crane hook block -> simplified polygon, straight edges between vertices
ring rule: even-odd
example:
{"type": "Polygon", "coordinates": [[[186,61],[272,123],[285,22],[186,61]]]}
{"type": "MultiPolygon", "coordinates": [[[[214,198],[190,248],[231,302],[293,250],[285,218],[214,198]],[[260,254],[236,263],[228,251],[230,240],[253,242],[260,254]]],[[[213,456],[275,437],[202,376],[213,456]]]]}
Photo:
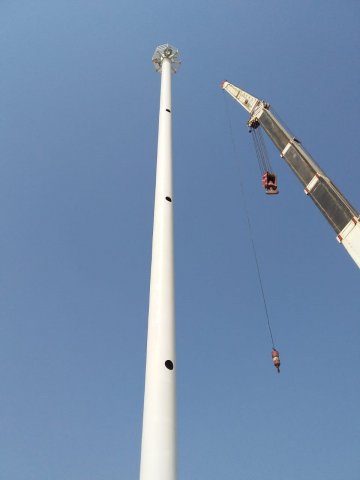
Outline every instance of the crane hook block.
{"type": "Polygon", "coordinates": [[[279,374],[280,372],[280,359],[279,352],[275,349],[273,349],[272,352],[272,360],[274,365],[278,372],[279,374]]]}
{"type": "Polygon", "coordinates": [[[267,171],[262,175],[262,184],[265,189],[267,195],[268,194],[279,194],[277,182],[277,177],[274,173],[267,171]]]}

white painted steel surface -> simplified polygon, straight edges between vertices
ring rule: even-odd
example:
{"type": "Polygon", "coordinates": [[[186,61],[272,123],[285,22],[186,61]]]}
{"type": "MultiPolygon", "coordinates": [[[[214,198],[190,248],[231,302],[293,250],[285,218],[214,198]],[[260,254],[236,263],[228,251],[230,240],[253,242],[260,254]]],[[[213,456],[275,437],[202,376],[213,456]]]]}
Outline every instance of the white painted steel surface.
{"type": "Polygon", "coordinates": [[[150,288],[146,371],[140,473],[140,480],[176,480],[176,379],[175,334],[173,223],[172,161],[171,78],[172,58],[161,58],[161,69],[157,68],[161,73],[161,86],[155,200],[150,288]],[[164,363],[169,362],[170,370],[164,363]]]}
{"type": "Polygon", "coordinates": [[[225,90],[237,101],[250,113],[252,113],[254,108],[259,105],[261,105],[261,101],[243,90],[239,88],[227,81],[222,81],[221,87],[225,90]]]}
{"type": "Polygon", "coordinates": [[[343,230],[337,237],[338,241],[343,245],[349,254],[353,259],[360,269],[360,218],[358,219],[353,219],[343,230]]]}

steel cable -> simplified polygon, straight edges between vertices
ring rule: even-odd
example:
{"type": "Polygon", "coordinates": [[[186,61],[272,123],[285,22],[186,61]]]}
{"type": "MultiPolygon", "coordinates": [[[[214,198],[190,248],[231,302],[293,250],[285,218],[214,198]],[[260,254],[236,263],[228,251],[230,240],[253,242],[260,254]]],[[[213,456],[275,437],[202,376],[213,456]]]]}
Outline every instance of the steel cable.
{"type": "MultiPolygon", "coordinates": [[[[257,272],[258,279],[260,287],[268,329],[270,336],[273,349],[275,350],[275,346],[270,319],[266,298],[263,284],[261,271],[260,267],[254,239],[253,231],[246,199],[245,191],[243,183],[241,178],[242,170],[241,162],[239,162],[240,170],[240,177],[239,181],[240,185],[240,189],[244,207],[245,214],[247,221],[249,236],[257,272]]],[[[229,128],[234,157],[238,157],[236,149],[235,139],[232,126],[231,119],[229,114],[228,107],[224,97],[226,116],[229,124],[229,128]]],[[[257,143],[259,144],[258,138],[257,143]]]]}

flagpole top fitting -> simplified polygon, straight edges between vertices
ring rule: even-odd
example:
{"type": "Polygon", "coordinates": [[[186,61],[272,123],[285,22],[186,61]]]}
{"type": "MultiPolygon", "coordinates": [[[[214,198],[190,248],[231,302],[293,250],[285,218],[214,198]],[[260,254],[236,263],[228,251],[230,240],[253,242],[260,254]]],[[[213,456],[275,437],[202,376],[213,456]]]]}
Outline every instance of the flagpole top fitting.
{"type": "Polygon", "coordinates": [[[176,73],[178,70],[181,64],[179,52],[175,47],[169,44],[165,44],[157,47],[154,54],[152,58],[152,62],[157,72],[161,73],[163,60],[166,59],[170,60],[172,73],[176,73]]]}

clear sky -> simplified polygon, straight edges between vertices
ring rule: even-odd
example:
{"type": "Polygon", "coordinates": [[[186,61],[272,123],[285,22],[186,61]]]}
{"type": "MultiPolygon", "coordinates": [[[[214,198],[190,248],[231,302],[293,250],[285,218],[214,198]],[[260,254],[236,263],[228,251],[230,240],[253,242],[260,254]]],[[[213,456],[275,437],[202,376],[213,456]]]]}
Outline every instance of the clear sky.
{"type": "Polygon", "coordinates": [[[180,49],[183,64],[173,83],[177,329],[178,424],[179,480],[360,480],[360,372],[359,270],[336,240],[333,232],[274,149],[268,144],[273,167],[278,174],[280,195],[270,198],[262,190],[254,149],[246,127],[247,113],[218,87],[223,78],[268,101],[355,207],[360,208],[359,179],[360,2],[356,0],[282,1],[201,0],[190,2],[91,0],[1,0],[0,5],[1,56],[0,199],[0,478],[6,480],[125,480],[138,479],[140,450],[160,78],[150,62],[156,46],[168,42],[180,49]],[[276,344],[281,353],[282,370],[279,376],[271,364],[271,348],[247,227],[240,185],[245,188],[276,344]],[[236,153],[232,146],[226,109],[234,129],[236,153]]]}

